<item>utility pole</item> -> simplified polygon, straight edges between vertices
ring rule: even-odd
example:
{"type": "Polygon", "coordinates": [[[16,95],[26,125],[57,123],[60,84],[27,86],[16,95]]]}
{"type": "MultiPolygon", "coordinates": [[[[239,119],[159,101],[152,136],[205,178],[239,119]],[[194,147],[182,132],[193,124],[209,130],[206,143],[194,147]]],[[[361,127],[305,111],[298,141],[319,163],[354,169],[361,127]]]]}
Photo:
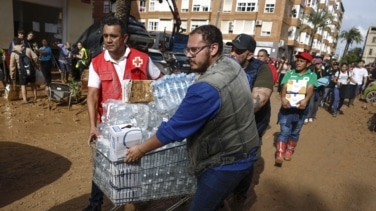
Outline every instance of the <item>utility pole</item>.
{"type": "Polygon", "coordinates": [[[222,1],[224,0],[220,0],[217,13],[215,24],[216,27],[218,27],[218,24],[220,13],[222,9],[222,1]]]}

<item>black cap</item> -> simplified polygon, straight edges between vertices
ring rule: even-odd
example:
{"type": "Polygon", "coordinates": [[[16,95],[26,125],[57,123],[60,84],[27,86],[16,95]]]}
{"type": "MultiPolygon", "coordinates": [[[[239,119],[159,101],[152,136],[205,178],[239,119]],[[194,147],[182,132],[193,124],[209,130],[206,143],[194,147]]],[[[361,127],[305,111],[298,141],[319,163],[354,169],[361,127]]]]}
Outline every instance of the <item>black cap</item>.
{"type": "Polygon", "coordinates": [[[256,48],[256,41],[254,40],[252,36],[245,34],[240,34],[231,42],[227,42],[226,45],[229,45],[234,46],[238,49],[243,50],[248,50],[253,53],[255,53],[254,52],[256,48]]]}

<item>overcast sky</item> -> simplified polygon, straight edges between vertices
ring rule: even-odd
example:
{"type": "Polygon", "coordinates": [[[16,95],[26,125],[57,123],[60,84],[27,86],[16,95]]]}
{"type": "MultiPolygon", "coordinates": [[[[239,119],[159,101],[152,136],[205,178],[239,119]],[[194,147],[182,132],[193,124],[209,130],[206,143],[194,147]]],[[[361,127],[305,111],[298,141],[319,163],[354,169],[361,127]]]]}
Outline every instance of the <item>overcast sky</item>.
{"type": "MultiPolygon", "coordinates": [[[[367,32],[370,26],[376,26],[376,0],[342,0],[343,5],[345,10],[344,16],[341,27],[341,31],[345,30],[349,30],[350,28],[355,27],[359,29],[363,37],[363,40],[365,40],[367,32]]],[[[340,40],[337,46],[336,53],[342,54],[345,45],[345,41],[340,40]]],[[[363,47],[364,43],[364,42],[358,45],[354,44],[348,48],[351,48],[357,47],[363,47]]]]}

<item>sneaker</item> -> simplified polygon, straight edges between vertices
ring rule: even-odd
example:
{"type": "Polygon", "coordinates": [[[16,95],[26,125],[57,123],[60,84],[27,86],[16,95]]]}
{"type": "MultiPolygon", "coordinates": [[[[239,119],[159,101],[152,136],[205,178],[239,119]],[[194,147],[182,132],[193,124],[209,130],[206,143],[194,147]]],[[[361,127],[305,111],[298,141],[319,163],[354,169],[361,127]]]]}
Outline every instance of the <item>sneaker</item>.
{"type": "Polygon", "coordinates": [[[335,112],[331,115],[334,117],[338,116],[337,115],[337,113],[335,112]]]}
{"type": "Polygon", "coordinates": [[[307,124],[308,123],[308,119],[305,119],[304,122],[304,124],[307,124]]]}
{"type": "Polygon", "coordinates": [[[313,118],[309,118],[308,121],[309,122],[313,122],[313,118]]]}

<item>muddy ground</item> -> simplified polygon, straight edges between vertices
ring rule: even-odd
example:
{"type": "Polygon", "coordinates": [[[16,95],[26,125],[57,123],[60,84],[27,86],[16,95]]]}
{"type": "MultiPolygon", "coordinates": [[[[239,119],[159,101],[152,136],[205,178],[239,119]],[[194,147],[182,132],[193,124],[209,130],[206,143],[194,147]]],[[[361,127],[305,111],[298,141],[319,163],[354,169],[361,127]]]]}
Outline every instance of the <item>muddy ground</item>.
{"type": "MultiPolygon", "coordinates": [[[[376,106],[368,105],[366,110],[362,109],[363,102],[356,101],[354,106],[343,108],[344,114],[334,118],[325,109],[319,108],[317,119],[303,127],[299,144],[291,161],[283,163],[282,167],[274,166],[274,148],[273,143],[279,131],[279,125],[275,124],[280,101],[278,94],[274,92],[271,98],[272,104],[272,116],[270,128],[263,137],[262,158],[257,162],[253,186],[250,190],[245,210],[263,211],[319,210],[338,210],[371,211],[376,210],[376,155],[375,151],[376,133],[367,130],[367,121],[376,110],[376,106]]],[[[21,104],[21,100],[9,102],[1,96],[0,101],[0,210],[50,210],[57,211],[80,210],[87,205],[91,186],[92,167],[89,147],[86,142],[88,131],[88,120],[84,96],[79,103],[74,103],[69,111],[67,104],[49,105],[44,88],[38,88],[39,97],[36,103],[21,104]]],[[[139,206],[141,210],[165,210],[179,199],[157,201],[139,206]]],[[[106,198],[102,210],[109,210],[114,206],[106,198]]],[[[186,210],[190,203],[176,209],[177,210],[186,210]]],[[[133,206],[128,206],[119,210],[133,210],[133,206]]],[[[4,89],[0,84],[0,94],[4,89]]]]}

